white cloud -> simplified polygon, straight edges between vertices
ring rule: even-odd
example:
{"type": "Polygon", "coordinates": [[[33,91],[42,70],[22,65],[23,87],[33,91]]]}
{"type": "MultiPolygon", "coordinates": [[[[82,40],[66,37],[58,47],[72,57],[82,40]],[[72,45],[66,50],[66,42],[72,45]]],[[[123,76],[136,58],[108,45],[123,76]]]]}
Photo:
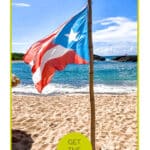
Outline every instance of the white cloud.
{"type": "Polygon", "coordinates": [[[101,19],[103,20],[94,21],[94,25],[99,25],[100,29],[97,30],[93,32],[94,54],[104,55],[121,55],[130,54],[134,54],[138,53],[136,51],[137,29],[137,22],[124,17],[109,17],[111,18],[101,19]]]}
{"type": "Polygon", "coordinates": [[[135,42],[120,42],[116,43],[118,42],[113,43],[115,42],[110,43],[106,42],[101,44],[99,43],[98,45],[94,45],[94,53],[102,56],[117,55],[136,55],[137,53],[136,48],[137,50],[136,46],[137,46],[135,42]]]}
{"type": "Polygon", "coordinates": [[[26,42],[12,42],[12,51],[15,52],[20,52],[18,53],[23,52],[23,53],[29,48],[30,44],[31,43],[26,42]]]}
{"type": "Polygon", "coordinates": [[[16,46],[28,45],[27,44],[29,43],[17,42],[13,42],[12,44],[16,46]]]}
{"type": "Polygon", "coordinates": [[[30,7],[32,5],[25,3],[12,3],[13,6],[20,7],[30,7]]]}
{"type": "Polygon", "coordinates": [[[94,24],[98,24],[105,28],[97,30],[94,32],[93,33],[93,41],[96,42],[116,42],[120,41],[129,42],[136,42],[137,30],[137,25],[136,21],[133,21],[127,18],[123,17],[110,17],[112,18],[107,18],[102,20],[96,21],[95,20],[94,24]]]}

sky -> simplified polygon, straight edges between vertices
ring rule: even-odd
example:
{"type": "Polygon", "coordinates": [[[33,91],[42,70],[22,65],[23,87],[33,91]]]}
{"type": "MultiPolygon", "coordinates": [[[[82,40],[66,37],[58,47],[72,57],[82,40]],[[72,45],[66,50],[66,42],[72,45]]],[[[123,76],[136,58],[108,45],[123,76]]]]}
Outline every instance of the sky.
{"type": "MultiPolygon", "coordinates": [[[[137,0],[93,0],[92,5],[93,14],[92,15],[92,23],[93,21],[92,28],[94,53],[102,56],[123,55],[133,55],[137,54],[137,0]]],[[[82,9],[86,4],[87,0],[37,0],[12,0],[12,52],[25,53],[32,44],[46,36],[56,29],[71,17],[82,9]]]]}

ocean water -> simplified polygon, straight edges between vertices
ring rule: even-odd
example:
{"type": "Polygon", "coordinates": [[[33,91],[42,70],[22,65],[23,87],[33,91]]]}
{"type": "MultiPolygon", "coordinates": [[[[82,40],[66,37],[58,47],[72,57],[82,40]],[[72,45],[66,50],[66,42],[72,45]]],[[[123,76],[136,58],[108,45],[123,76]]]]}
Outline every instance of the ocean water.
{"type": "MultiPolygon", "coordinates": [[[[131,93],[136,92],[137,86],[136,87],[137,75],[137,63],[133,62],[118,62],[107,60],[109,61],[100,61],[94,62],[94,92],[97,93],[131,93]]],[[[89,91],[89,65],[80,65],[70,64],[62,71],[57,71],[54,76],[51,82],[44,89],[42,93],[43,94],[49,95],[54,94],[77,93],[88,93],[89,91]]],[[[32,77],[31,73],[30,66],[26,64],[23,62],[13,62],[12,65],[12,73],[13,73],[20,78],[21,82],[17,87],[12,87],[12,92],[18,94],[38,94],[37,90],[35,88],[32,81],[32,77]]]]}

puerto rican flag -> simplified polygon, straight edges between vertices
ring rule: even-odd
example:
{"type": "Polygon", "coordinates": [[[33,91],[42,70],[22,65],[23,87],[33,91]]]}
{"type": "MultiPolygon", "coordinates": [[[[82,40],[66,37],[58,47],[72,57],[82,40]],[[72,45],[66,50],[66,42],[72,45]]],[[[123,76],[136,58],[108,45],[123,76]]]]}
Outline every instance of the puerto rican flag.
{"type": "Polygon", "coordinates": [[[32,78],[35,86],[37,90],[41,93],[43,89],[51,80],[55,72],[55,71],[59,71],[64,69],[65,68],[67,64],[87,64],[89,61],[88,39],[88,7],[85,7],[85,8],[74,16],[68,21],[66,22],[50,35],[38,41],[31,46],[27,52],[24,57],[24,62],[30,65],[31,66],[32,74],[32,78]]]}

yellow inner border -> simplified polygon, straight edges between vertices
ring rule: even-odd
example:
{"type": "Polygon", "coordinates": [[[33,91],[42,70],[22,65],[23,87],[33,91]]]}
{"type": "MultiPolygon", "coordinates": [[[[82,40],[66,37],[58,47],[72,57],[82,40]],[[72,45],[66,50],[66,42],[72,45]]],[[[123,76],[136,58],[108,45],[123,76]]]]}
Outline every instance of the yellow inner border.
{"type": "Polygon", "coordinates": [[[10,10],[10,150],[12,150],[12,87],[11,84],[12,86],[11,80],[12,82],[12,0],[10,0],[10,6],[9,4],[10,10]]]}
{"type": "Polygon", "coordinates": [[[137,0],[137,150],[141,149],[140,148],[140,84],[139,82],[140,74],[139,70],[140,66],[140,61],[139,63],[140,57],[140,52],[139,48],[140,44],[139,41],[140,35],[140,31],[139,29],[140,25],[139,20],[140,14],[139,12],[140,0],[137,0]]]}
{"type": "MultiPolygon", "coordinates": [[[[139,29],[140,25],[139,21],[140,13],[139,11],[140,7],[140,0],[137,0],[137,150],[141,149],[140,148],[140,128],[139,130],[140,126],[140,86],[139,82],[140,74],[139,70],[140,66],[140,61],[139,63],[140,57],[140,52],[139,48],[140,44],[139,41],[140,33],[139,29]]],[[[12,78],[12,0],[10,0],[10,7],[9,5],[10,9],[10,150],[12,150],[12,88],[11,84],[12,78]]]]}

